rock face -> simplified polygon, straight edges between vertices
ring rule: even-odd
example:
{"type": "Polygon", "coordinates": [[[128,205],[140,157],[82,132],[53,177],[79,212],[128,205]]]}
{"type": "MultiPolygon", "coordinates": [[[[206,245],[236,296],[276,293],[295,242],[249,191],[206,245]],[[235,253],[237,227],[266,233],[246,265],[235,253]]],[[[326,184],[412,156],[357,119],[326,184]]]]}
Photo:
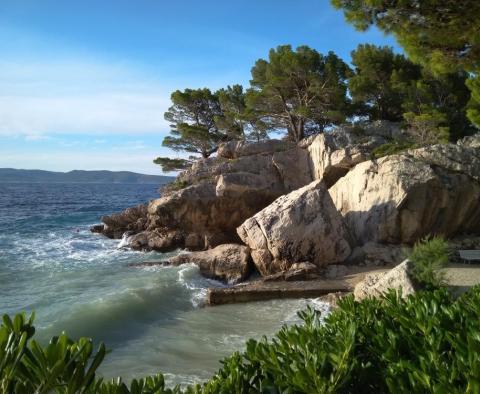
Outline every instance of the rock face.
{"type": "Polygon", "coordinates": [[[357,164],[368,160],[373,149],[386,141],[382,138],[375,138],[371,139],[367,142],[343,146],[338,142],[336,142],[333,135],[321,134],[303,143],[308,151],[309,167],[313,179],[323,179],[328,188],[334,184],[338,179],[342,177],[352,168],[357,164]]]}
{"type": "Polygon", "coordinates": [[[370,266],[381,266],[385,265],[398,264],[403,261],[412,249],[407,245],[382,244],[373,242],[368,242],[361,246],[355,247],[352,252],[347,261],[350,264],[370,266]]]}
{"type": "Polygon", "coordinates": [[[480,169],[478,163],[480,152],[476,149],[449,144],[434,146],[359,164],[330,188],[330,193],[335,204],[344,217],[347,225],[355,237],[357,242],[361,244],[371,241],[390,244],[410,244],[423,237],[432,233],[439,233],[448,237],[465,232],[476,233],[480,231],[480,184],[478,180],[480,169]]]}
{"type": "Polygon", "coordinates": [[[186,254],[181,254],[170,259],[168,263],[175,266],[188,263],[193,263],[199,266],[202,275],[210,278],[224,281],[228,283],[233,284],[244,280],[250,275],[252,267],[249,248],[245,246],[236,244],[224,244],[206,251],[194,252],[186,254]]]}
{"type": "MultiPolygon", "coordinates": [[[[434,145],[414,150],[409,151],[409,153],[412,157],[429,165],[441,168],[447,171],[465,174],[474,179],[480,182],[480,150],[476,147],[471,147],[467,141],[464,146],[460,145],[447,144],[443,145],[434,145]]],[[[472,139],[471,144],[476,143],[472,139]]]]}
{"type": "Polygon", "coordinates": [[[282,140],[271,140],[254,143],[231,141],[219,147],[216,157],[198,160],[162,192],[162,197],[145,204],[102,218],[103,224],[91,229],[112,238],[121,238],[125,233],[130,247],[141,250],[171,251],[179,248],[195,251],[210,249],[226,243],[225,250],[213,249],[213,255],[188,255],[190,259],[197,259],[204,275],[234,282],[246,276],[242,267],[238,273],[233,270],[234,260],[244,261],[244,255],[231,245],[244,241],[251,250],[251,257],[262,276],[280,277],[284,280],[316,276],[317,271],[296,268],[295,264],[313,264],[316,269],[337,263],[364,263],[368,265],[400,263],[405,248],[426,235],[439,233],[449,237],[464,233],[480,234],[480,134],[463,139],[456,144],[434,145],[371,161],[372,150],[390,140],[404,138],[399,125],[387,121],[362,125],[362,130],[352,126],[340,127],[333,132],[310,137],[297,144],[282,140]]]}
{"type": "MultiPolygon", "coordinates": [[[[372,137],[366,142],[354,134],[350,128],[346,127],[333,134],[312,137],[297,145],[289,141],[269,140],[256,143],[233,141],[221,145],[217,153],[218,157],[197,160],[190,168],[179,175],[175,183],[163,189],[162,197],[151,202],[146,206],[137,207],[103,218],[104,227],[97,226],[91,231],[100,232],[112,238],[120,238],[127,231],[135,235],[128,238],[130,247],[143,250],[171,251],[177,248],[186,248],[190,250],[203,250],[224,243],[240,241],[235,230],[238,226],[281,196],[307,185],[314,180],[324,180],[328,187],[359,162],[367,160],[371,150],[386,140],[382,137],[372,137]]],[[[382,124],[380,128],[388,135],[392,126],[382,124]]]]}
{"type": "Polygon", "coordinates": [[[465,147],[474,148],[480,148],[480,133],[474,134],[476,135],[466,137],[462,139],[457,142],[457,145],[465,147]]]}
{"type": "Polygon", "coordinates": [[[90,231],[101,233],[111,238],[120,239],[125,232],[129,232],[136,233],[142,231],[145,227],[147,220],[147,204],[143,204],[138,206],[127,209],[121,213],[102,217],[103,226],[101,225],[93,226],[90,231]]]}
{"type": "Polygon", "coordinates": [[[415,292],[415,286],[409,273],[411,263],[407,260],[406,260],[386,273],[378,273],[368,274],[363,281],[359,283],[355,286],[354,293],[355,300],[360,301],[369,297],[377,297],[388,292],[389,289],[393,289],[401,291],[403,299],[404,298],[415,292]]]}
{"type": "Polygon", "coordinates": [[[221,148],[219,154],[226,157],[202,159],[178,177],[176,184],[182,186],[181,190],[167,189],[160,198],[152,201],[142,213],[142,222],[133,229],[123,223],[132,221],[124,213],[103,218],[104,223],[121,222],[123,226],[117,226],[116,231],[103,232],[109,237],[120,238],[124,231],[131,230],[137,235],[129,238],[130,247],[137,249],[152,249],[160,251],[169,251],[178,248],[186,248],[190,250],[204,250],[223,243],[240,242],[235,229],[243,222],[268,205],[278,197],[311,182],[308,166],[307,152],[289,142],[274,140],[270,140],[257,144],[232,142],[221,148]]]}
{"type": "Polygon", "coordinates": [[[294,143],[286,141],[273,139],[261,141],[255,143],[242,141],[232,141],[222,144],[219,148],[217,152],[218,157],[232,159],[247,156],[262,154],[270,154],[274,152],[281,152],[295,147],[294,143]]]}
{"type": "Polygon", "coordinates": [[[162,231],[157,229],[152,231],[145,231],[132,235],[127,238],[127,246],[136,250],[155,250],[172,251],[184,244],[184,238],[183,233],[175,230],[164,230],[162,231]]]}
{"type": "Polygon", "coordinates": [[[279,198],[267,207],[243,223],[237,230],[241,240],[251,248],[253,260],[259,272],[265,276],[288,270],[293,263],[309,261],[319,267],[345,260],[350,253],[349,236],[341,216],[335,208],[325,185],[320,181],[314,181],[308,185],[279,198]]]}
{"type": "Polygon", "coordinates": [[[305,139],[299,145],[308,151],[308,155],[309,167],[312,179],[315,180],[322,179],[328,187],[332,186],[338,179],[342,177],[357,164],[369,160],[372,152],[375,148],[387,142],[393,138],[400,139],[403,137],[399,124],[386,121],[376,121],[363,125],[359,131],[355,127],[349,126],[343,126],[338,128],[332,133],[324,133],[305,139]]]}

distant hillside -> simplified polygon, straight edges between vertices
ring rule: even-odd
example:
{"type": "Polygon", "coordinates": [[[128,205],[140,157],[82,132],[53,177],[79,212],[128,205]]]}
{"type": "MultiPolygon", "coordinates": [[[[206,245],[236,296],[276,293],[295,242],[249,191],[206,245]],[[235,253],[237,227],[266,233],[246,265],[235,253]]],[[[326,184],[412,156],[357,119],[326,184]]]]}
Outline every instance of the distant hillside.
{"type": "Polygon", "coordinates": [[[168,176],[163,176],[147,175],[125,171],[92,171],[74,170],[66,173],[60,172],[53,172],[41,170],[26,170],[6,168],[0,168],[0,182],[31,183],[127,183],[150,184],[163,184],[171,181],[175,178],[168,176]]]}

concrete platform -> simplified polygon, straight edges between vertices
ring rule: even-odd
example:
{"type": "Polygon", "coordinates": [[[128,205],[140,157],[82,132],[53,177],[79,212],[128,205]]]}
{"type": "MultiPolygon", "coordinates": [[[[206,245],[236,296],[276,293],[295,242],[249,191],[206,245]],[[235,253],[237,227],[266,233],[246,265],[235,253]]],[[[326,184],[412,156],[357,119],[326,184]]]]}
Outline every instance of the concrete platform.
{"type": "Polygon", "coordinates": [[[242,284],[227,288],[211,288],[208,290],[206,303],[210,305],[216,305],[256,301],[263,301],[273,299],[298,298],[316,298],[331,293],[341,293],[353,291],[353,287],[347,281],[339,280],[321,280],[282,282],[264,282],[260,280],[248,283],[242,284]]]}

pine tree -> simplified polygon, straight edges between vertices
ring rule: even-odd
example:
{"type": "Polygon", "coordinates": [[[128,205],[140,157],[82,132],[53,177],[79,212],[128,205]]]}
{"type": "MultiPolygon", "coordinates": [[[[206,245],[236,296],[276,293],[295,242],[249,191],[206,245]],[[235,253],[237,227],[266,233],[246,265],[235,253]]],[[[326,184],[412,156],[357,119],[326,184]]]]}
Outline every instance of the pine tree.
{"type": "Polygon", "coordinates": [[[375,25],[386,33],[392,33],[412,60],[427,67],[434,73],[438,75],[462,71],[468,72],[470,77],[468,84],[471,91],[471,100],[468,115],[471,121],[480,127],[480,31],[479,27],[480,13],[480,0],[405,0],[401,1],[387,0],[330,0],[334,6],[343,10],[347,20],[360,30],[367,30],[371,25],[375,25]]]}
{"type": "Polygon", "coordinates": [[[291,140],[298,141],[308,135],[324,131],[326,127],[341,122],[345,119],[348,108],[348,104],[346,80],[351,72],[348,66],[331,51],[325,56],[306,46],[300,46],[294,51],[289,44],[270,50],[268,61],[259,58],[252,69],[251,89],[247,92],[247,107],[254,113],[258,114],[263,122],[272,130],[286,130],[291,140]]]}
{"type": "Polygon", "coordinates": [[[202,89],[185,89],[183,92],[178,90],[172,93],[171,98],[173,104],[165,114],[165,119],[171,123],[171,135],[164,138],[162,145],[170,148],[176,151],[183,151],[200,154],[204,158],[208,157],[217,150],[219,142],[227,139],[227,136],[219,131],[215,119],[222,116],[220,104],[217,95],[213,94],[208,88],[202,89]]]}
{"type": "Polygon", "coordinates": [[[348,82],[349,91],[354,102],[364,102],[367,106],[367,111],[371,119],[381,119],[395,121],[402,121],[402,104],[405,99],[407,92],[406,86],[413,80],[419,79],[420,73],[420,67],[416,66],[402,55],[394,53],[391,47],[380,47],[369,44],[360,45],[351,53],[352,63],[355,67],[355,72],[348,82]]]}
{"type": "Polygon", "coordinates": [[[268,138],[268,133],[267,126],[255,112],[247,107],[246,100],[246,95],[241,85],[233,85],[215,92],[218,96],[223,115],[216,119],[218,127],[231,139],[240,139],[258,141],[268,138]]]}

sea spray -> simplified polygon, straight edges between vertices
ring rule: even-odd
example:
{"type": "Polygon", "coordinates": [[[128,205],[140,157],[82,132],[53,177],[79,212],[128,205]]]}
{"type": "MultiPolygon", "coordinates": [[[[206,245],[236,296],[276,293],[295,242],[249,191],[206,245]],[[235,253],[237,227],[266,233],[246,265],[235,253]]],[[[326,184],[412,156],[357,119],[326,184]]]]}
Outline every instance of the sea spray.
{"type": "Polygon", "coordinates": [[[122,236],[122,238],[118,244],[116,249],[120,249],[128,247],[130,242],[129,241],[132,235],[131,232],[125,232],[122,236]]]}

